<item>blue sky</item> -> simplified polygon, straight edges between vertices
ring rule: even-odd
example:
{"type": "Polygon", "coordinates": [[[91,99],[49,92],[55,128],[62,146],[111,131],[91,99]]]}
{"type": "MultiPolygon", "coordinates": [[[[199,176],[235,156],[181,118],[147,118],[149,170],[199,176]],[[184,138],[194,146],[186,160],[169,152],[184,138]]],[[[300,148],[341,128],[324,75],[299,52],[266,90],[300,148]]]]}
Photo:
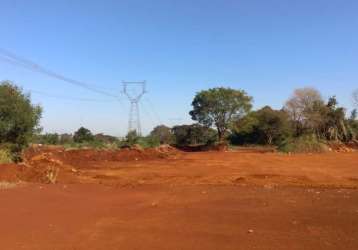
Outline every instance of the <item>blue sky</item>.
{"type": "MultiPolygon", "coordinates": [[[[295,88],[309,86],[319,89],[325,97],[336,94],[340,104],[352,109],[351,94],[358,86],[358,0],[303,0],[299,1],[277,0],[195,0],[164,0],[150,1],[124,0],[118,1],[100,0],[59,0],[55,1],[39,0],[0,0],[0,28],[1,32],[0,47],[32,60],[45,67],[69,77],[94,85],[108,92],[120,95],[122,80],[132,81],[147,80],[148,92],[140,105],[143,131],[147,132],[159,122],[169,125],[191,122],[188,113],[192,99],[197,91],[217,86],[226,86],[245,90],[255,98],[255,109],[267,104],[279,109],[295,88]]],[[[0,80],[10,79],[27,90],[35,90],[62,97],[91,98],[99,102],[76,101],[54,98],[33,93],[32,99],[44,107],[42,125],[47,132],[71,132],[83,125],[96,132],[103,132],[115,135],[124,135],[127,129],[129,104],[123,95],[121,102],[61,81],[11,65],[0,61],[0,80]]]]}

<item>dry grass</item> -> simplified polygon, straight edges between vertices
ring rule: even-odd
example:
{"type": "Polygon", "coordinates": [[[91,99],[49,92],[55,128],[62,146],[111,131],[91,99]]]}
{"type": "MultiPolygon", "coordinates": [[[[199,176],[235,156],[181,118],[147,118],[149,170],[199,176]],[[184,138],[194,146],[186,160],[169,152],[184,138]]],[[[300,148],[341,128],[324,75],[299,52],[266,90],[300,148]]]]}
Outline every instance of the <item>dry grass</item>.
{"type": "Polygon", "coordinates": [[[12,182],[0,181],[0,190],[3,190],[10,189],[18,187],[21,183],[17,182],[12,182]]]}
{"type": "Polygon", "coordinates": [[[12,159],[11,154],[9,151],[9,150],[4,149],[0,149],[0,164],[3,164],[12,163],[12,159]]]}

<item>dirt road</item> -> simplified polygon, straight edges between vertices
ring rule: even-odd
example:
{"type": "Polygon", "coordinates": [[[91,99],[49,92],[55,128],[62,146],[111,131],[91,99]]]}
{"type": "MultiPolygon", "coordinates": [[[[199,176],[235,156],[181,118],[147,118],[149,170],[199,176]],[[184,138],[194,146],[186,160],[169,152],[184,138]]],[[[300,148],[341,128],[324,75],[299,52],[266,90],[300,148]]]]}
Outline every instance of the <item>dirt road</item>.
{"type": "Polygon", "coordinates": [[[117,188],[100,185],[77,184],[75,185],[35,185],[0,191],[0,212],[1,216],[0,231],[0,242],[2,250],[33,249],[107,249],[193,249],[216,249],[274,249],[300,249],[304,250],[333,249],[358,249],[358,190],[334,189],[318,189],[286,187],[274,188],[202,185],[188,186],[148,186],[117,188]]]}

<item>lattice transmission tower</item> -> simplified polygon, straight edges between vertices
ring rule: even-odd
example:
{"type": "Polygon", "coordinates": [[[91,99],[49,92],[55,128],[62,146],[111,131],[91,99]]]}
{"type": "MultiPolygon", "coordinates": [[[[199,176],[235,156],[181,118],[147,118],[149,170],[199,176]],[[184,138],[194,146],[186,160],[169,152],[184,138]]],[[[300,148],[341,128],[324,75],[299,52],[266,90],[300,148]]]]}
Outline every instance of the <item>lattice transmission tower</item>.
{"type": "Polygon", "coordinates": [[[136,131],[137,135],[141,136],[142,133],[141,128],[140,117],[139,106],[139,102],[142,96],[147,92],[146,89],[146,81],[136,82],[130,82],[122,81],[123,87],[123,92],[128,98],[130,102],[130,108],[128,126],[128,132],[135,131],[136,131]]]}

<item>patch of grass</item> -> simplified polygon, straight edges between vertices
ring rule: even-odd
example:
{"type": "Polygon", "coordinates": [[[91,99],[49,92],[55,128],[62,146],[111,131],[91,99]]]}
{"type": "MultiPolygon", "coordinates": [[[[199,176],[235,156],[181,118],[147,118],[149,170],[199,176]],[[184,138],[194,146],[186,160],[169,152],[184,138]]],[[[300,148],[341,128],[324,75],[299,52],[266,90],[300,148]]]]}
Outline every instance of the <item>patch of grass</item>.
{"type": "Polygon", "coordinates": [[[18,186],[20,184],[16,182],[12,182],[0,181],[0,190],[2,190],[14,188],[18,186]]]}
{"type": "Polygon", "coordinates": [[[13,161],[13,157],[10,151],[10,150],[3,148],[4,149],[0,149],[0,164],[5,164],[14,162],[13,161]]]}
{"type": "Polygon", "coordinates": [[[118,145],[115,143],[105,143],[97,141],[92,141],[92,142],[74,143],[76,142],[65,144],[63,146],[66,150],[77,149],[116,149],[118,148],[118,145]]]}
{"type": "Polygon", "coordinates": [[[283,142],[278,148],[279,151],[289,153],[320,153],[329,151],[329,149],[325,142],[326,141],[318,140],[315,136],[305,135],[307,136],[302,136],[297,138],[291,139],[289,139],[283,142]]]}

